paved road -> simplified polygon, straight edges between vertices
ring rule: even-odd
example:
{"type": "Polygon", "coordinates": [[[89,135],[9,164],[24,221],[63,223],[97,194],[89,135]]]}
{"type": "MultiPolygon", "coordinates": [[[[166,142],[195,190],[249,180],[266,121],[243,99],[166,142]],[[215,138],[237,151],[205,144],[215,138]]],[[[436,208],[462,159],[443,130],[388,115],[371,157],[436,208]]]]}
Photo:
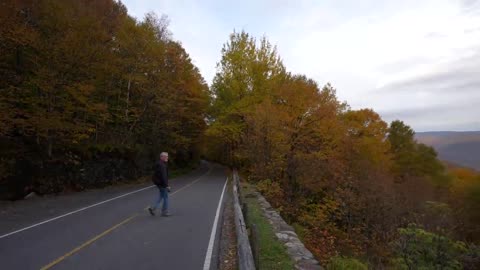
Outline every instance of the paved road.
{"type": "Polygon", "coordinates": [[[206,259],[208,246],[213,247],[212,269],[215,269],[216,243],[216,237],[219,227],[212,233],[214,222],[226,181],[225,168],[209,164],[190,174],[171,180],[172,192],[170,196],[172,217],[151,216],[145,211],[145,207],[150,204],[158,191],[145,185],[109,192],[82,193],[51,199],[49,203],[42,205],[42,199],[37,199],[36,205],[18,207],[30,211],[31,215],[15,214],[15,208],[3,211],[0,215],[0,269],[171,269],[175,270],[202,269],[211,260],[206,259]],[[10,235],[8,234],[65,214],[67,215],[10,235]],[[55,205],[55,210],[47,211],[48,205],[55,205]],[[77,198],[83,205],[74,204],[77,198]],[[76,212],[71,212],[85,207],[89,208],[76,212]],[[38,213],[33,210],[38,207],[38,213]]]}

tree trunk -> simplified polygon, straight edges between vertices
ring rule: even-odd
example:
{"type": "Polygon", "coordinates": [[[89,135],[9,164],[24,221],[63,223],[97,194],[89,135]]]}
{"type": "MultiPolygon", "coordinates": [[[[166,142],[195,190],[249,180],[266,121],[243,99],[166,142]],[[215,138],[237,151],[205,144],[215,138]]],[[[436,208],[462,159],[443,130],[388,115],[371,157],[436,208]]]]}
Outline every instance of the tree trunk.
{"type": "Polygon", "coordinates": [[[95,146],[98,142],[98,121],[97,119],[95,126],[95,146]]]}
{"type": "Polygon", "coordinates": [[[48,134],[47,143],[47,153],[49,158],[51,158],[53,153],[53,141],[51,136],[49,135],[48,134]]]}
{"type": "Polygon", "coordinates": [[[131,78],[130,77],[128,83],[127,88],[126,103],[125,118],[128,123],[129,118],[128,120],[128,117],[129,106],[130,96],[131,82],[131,78]]]}
{"type": "Polygon", "coordinates": [[[126,136],[122,142],[122,144],[124,144],[129,136],[130,136],[132,132],[136,126],[137,124],[141,119],[144,115],[152,101],[153,101],[154,97],[150,97],[145,100],[145,104],[141,114],[140,115],[132,124],[129,128],[128,131],[129,134],[126,136]]]}

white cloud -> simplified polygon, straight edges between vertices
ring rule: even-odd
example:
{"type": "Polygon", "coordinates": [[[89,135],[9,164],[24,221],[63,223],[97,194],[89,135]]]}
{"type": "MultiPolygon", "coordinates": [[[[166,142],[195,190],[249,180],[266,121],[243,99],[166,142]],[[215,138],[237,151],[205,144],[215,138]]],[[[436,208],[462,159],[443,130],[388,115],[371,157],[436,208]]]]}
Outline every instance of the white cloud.
{"type": "Polygon", "coordinates": [[[374,0],[353,1],[339,0],[320,1],[308,0],[292,1],[282,0],[246,1],[240,2],[213,0],[201,1],[185,0],[141,1],[127,0],[126,5],[135,16],[142,17],[143,13],[152,10],[160,14],[165,13],[171,18],[171,29],[175,38],[181,41],[209,84],[215,73],[215,65],[220,58],[220,50],[233,29],[243,29],[256,36],[266,34],[270,41],[278,46],[278,50],[288,69],[293,72],[305,74],[323,84],[330,81],[337,88],[340,99],[345,100],[355,108],[370,107],[382,113],[388,121],[394,115],[403,115],[408,123],[418,130],[434,129],[480,129],[477,119],[480,111],[472,105],[472,99],[480,98],[474,91],[480,87],[466,75],[450,68],[453,64],[472,65],[480,64],[480,0],[388,0],[384,1],[374,0]],[[447,91],[436,83],[424,83],[423,78],[452,80],[451,87],[459,87],[463,84],[470,85],[467,91],[447,91]],[[429,108],[439,107],[444,108],[442,118],[426,113],[429,108]],[[461,104],[466,112],[461,114],[448,108],[453,102],[461,104]],[[424,112],[416,116],[409,112],[424,112]]]}

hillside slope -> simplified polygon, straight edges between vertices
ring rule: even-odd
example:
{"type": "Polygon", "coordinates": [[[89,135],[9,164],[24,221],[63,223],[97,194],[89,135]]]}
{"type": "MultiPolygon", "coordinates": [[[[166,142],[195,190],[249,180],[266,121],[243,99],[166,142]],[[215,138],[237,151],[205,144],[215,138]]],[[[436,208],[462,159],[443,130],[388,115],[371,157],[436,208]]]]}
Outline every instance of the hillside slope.
{"type": "Polygon", "coordinates": [[[440,159],[454,163],[463,166],[469,167],[480,171],[480,131],[473,131],[471,132],[422,132],[416,133],[416,139],[420,142],[434,147],[438,154],[440,159]]]}

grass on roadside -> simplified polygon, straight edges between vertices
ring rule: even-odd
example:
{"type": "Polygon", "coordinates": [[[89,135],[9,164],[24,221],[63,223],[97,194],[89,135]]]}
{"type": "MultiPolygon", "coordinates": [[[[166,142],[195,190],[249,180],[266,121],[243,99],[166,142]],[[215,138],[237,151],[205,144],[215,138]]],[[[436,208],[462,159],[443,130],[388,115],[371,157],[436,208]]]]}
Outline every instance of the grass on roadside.
{"type": "Polygon", "coordinates": [[[292,270],[294,263],[287,253],[286,248],[277,238],[272,227],[266,218],[262,214],[261,209],[256,197],[249,196],[254,189],[252,185],[242,182],[242,187],[241,194],[243,197],[243,202],[247,204],[247,212],[246,221],[250,229],[253,223],[256,225],[258,233],[259,251],[260,257],[259,262],[260,266],[259,269],[286,270],[292,270]]]}

